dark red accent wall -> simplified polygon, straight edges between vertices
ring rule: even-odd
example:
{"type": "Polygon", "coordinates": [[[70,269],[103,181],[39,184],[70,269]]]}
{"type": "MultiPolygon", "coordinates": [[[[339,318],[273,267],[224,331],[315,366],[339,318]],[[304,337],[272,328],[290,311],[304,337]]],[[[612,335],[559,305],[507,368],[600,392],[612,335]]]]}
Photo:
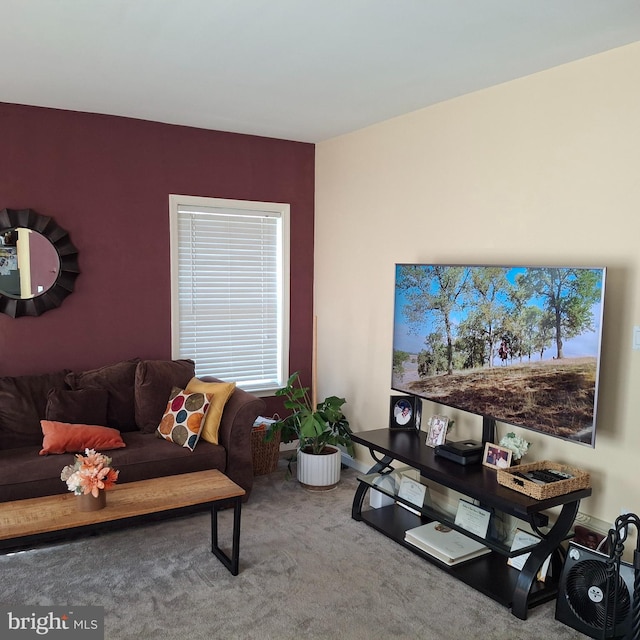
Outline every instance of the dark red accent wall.
{"type": "Polygon", "coordinates": [[[74,292],[58,308],[38,317],[11,318],[0,313],[0,376],[47,372],[63,368],[86,369],[137,356],[143,358],[170,358],[170,285],[168,197],[170,193],[291,203],[291,371],[300,370],[306,379],[311,367],[313,267],[314,194],[314,146],[310,144],[198,129],[117,117],[0,103],[0,208],[29,208],[55,219],[69,234],[79,251],[80,274],[74,292]]]}

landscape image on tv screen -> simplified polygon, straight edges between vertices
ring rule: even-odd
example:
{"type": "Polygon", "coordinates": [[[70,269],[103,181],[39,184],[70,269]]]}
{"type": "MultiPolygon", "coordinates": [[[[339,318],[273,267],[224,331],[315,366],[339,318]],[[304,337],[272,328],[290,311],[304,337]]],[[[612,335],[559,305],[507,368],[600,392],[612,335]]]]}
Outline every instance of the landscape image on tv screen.
{"type": "Polygon", "coordinates": [[[564,439],[594,446],[605,276],[605,268],[480,266],[472,265],[396,264],[392,389],[496,420],[564,439]]]}

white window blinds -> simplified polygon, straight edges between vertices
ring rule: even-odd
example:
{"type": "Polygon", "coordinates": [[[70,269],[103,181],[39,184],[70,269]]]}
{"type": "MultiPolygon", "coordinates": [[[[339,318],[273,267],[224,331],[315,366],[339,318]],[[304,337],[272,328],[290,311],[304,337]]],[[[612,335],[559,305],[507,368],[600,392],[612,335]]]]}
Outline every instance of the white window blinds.
{"type": "Polygon", "coordinates": [[[269,391],[282,387],[288,375],[288,205],[265,203],[171,196],[172,226],[172,322],[174,357],[191,358],[195,361],[197,376],[210,375],[229,381],[236,381],[239,386],[252,392],[269,391]]]}

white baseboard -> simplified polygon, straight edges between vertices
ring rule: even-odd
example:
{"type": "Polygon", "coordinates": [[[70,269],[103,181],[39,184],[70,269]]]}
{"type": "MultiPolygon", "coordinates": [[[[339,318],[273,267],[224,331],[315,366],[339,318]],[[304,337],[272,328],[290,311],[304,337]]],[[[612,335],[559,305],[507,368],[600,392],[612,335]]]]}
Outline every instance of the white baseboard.
{"type": "Polygon", "coordinates": [[[575,524],[581,525],[593,530],[594,531],[603,535],[606,535],[613,524],[606,522],[584,513],[579,512],[576,517],[575,524]]]}
{"type": "Polygon", "coordinates": [[[367,473],[371,467],[352,457],[348,454],[343,451],[342,456],[341,462],[345,465],[352,468],[361,473],[367,473]]]}

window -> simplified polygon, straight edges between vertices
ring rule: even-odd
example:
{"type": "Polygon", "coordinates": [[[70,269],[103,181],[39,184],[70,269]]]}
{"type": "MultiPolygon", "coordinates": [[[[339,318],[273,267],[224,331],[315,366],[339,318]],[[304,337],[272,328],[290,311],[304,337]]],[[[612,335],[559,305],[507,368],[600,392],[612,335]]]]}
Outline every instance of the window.
{"type": "Polygon", "coordinates": [[[172,352],[174,358],[190,358],[195,361],[197,376],[211,375],[225,380],[234,381],[245,390],[264,395],[283,386],[288,378],[289,310],[289,204],[282,204],[170,195],[171,278],[172,282],[172,352]]]}

